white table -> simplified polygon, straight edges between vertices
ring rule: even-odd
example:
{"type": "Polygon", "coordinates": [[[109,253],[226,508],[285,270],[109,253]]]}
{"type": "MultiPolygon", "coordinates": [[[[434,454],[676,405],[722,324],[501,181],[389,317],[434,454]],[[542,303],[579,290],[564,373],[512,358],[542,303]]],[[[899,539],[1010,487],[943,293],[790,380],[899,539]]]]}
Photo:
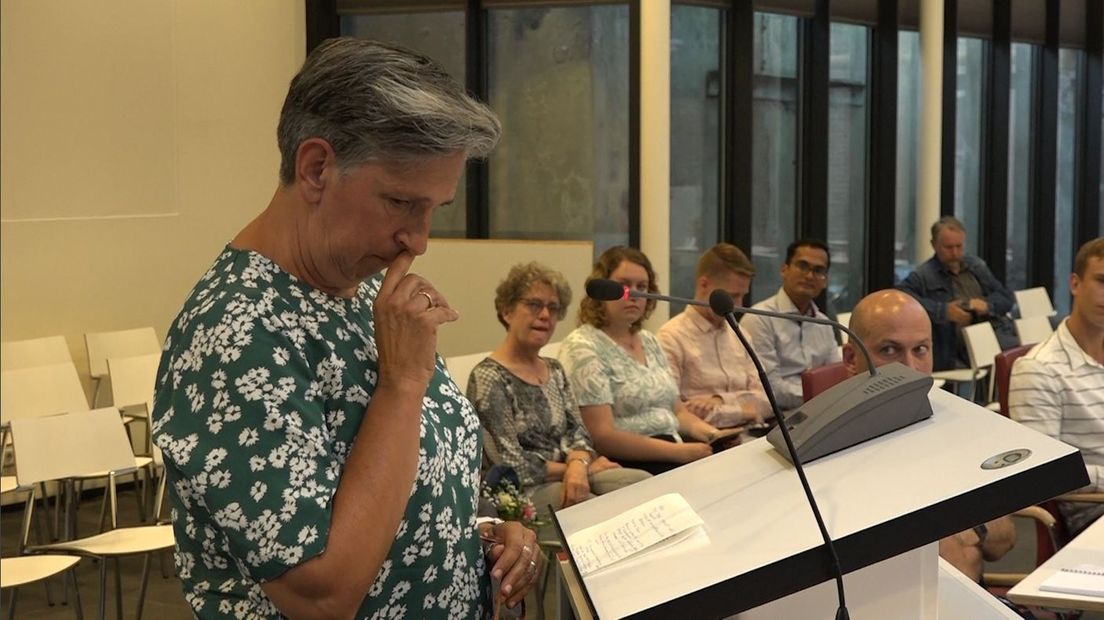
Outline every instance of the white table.
{"type": "Polygon", "coordinates": [[[1038,590],[1039,585],[1058,570],[1084,564],[1104,566],[1104,518],[1098,520],[1065,546],[1008,592],[1008,598],[1017,603],[1062,609],[1093,611],[1104,611],[1104,598],[1038,590]]]}

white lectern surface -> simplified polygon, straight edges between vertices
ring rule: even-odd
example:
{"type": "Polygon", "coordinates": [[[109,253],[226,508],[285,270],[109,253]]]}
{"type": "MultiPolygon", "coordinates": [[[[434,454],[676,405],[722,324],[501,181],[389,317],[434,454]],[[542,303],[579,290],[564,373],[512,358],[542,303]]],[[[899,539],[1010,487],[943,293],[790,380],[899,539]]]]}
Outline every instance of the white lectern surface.
{"type": "MultiPolygon", "coordinates": [[[[826,581],[832,575],[817,527],[792,466],[760,439],[556,513],[564,537],[665,493],[680,492],[704,521],[704,534],[663,550],[631,558],[582,578],[585,595],[600,618],[643,617],[724,617],[826,581]]],[[[977,524],[1087,484],[1083,462],[1077,450],[943,391],[932,391],[933,418],[816,461],[806,466],[807,476],[847,573],[977,524]],[[1031,450],[1030,456],[1000,469],[981,469],[982,462],[1016,448],[1031,450]]]]}

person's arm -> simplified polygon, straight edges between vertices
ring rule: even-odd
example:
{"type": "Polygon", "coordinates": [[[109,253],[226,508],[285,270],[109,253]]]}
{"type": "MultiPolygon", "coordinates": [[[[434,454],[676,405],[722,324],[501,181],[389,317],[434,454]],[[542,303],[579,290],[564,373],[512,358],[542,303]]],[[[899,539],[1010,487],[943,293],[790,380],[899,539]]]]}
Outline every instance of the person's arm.
{"type": "Polygon", "coordinates": [[[522,486],[527,487],[550,481],[546,476],[546,461],[542,456],[522,447],[518,441],[519,431],[516,421],[525,412],[514,411],[514,400],[504,379],[494,367],[486,364],[479,364],[473,370],[468,384],[467,395],[479,417],[487,437],[494,447],[486,452],[496,464],[506,464],[515,470],[522,486]]]}
{"type": "Polygon", "coordinates": [[[699,442],[707,443],[711,441],[718,431],[718,429],[688,410],[688,409],[680,403],[676,407],[676,414],[679,424],[679,434],[684,438],[699,442]]]}
{"type": "Polygon", "coordinates": [[[1003,516],[986,523],[984,529],[986,535],[980,546],[983,558],[987,561],[996,561],[1002,558],[1007,552],[1013,548],[1016,542],[1016,531],[1015,526],[1011,518],[1007,516],[1003,516]]]}
{"type": "Polygon", "coordinates": [[[582,418],[594,443],[596,449],[602,454],[616,460],[651,461],[686,463],[708,455],[712,452],[707,444],[670,442],[618,429],[614,423],[612,408],[608,405],[589,405],[580,408],[582,418]]]}
{"type": "Polygon", "coordinates": [[[923,277],[919,270],[924,265],[920,265],[898,284],[897,288],[913,296],[927,312],[932,323],[946,323],[951,321],[947,315],[947,302],[938,301],[928,296],[923,277]]]}
{"type": "Polygon", "coordinates": [[[379,356],[379,379],[349,454],[335,495],[327,542],[323,552],[260,586],[286,617],[352,618],[367,594],[389,552],[416,478],[422,401],[434,370],[437,327],[459,317],[438,293],[439,307],[427,310],[419,291],[431,287],[425,280],[407,273],[414,257],[404,252],[394,261],[382,283],[374,305],[375,335],[379,356]]]}
{"type": "Polygon", "coordinates": [[[989,316],[998,317],[1008,314],[1011,310],[1015,303],[1013,294],[1004,284],[997,279],[983,262],[978,260],[974,268],[975,276],[987,293],[985,299],[988,309],[989,316]]]}
{"type": "Polygon", "coordinates": [[[779,373],[779,356],[773,331],[767,327],[767,321],[780,321],[784,319],[764,318],[752,315],[746,315],[740,324],[740,328],[744,331],[761,363],[773,390],[777,401],[780,407],[785,408],[795,407],[803,401],[800,380],[800,376],[784,377],[779,373]]]}

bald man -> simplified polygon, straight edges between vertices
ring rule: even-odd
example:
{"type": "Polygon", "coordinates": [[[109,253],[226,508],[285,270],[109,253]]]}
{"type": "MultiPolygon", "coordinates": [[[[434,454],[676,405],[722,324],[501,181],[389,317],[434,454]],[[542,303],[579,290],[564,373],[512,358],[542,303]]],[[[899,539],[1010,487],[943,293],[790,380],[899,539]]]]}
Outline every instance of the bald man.
{"type": "MultiPolygon", "coordinates": [[[[854,307],[849,326],[867,347],[875,365],[879,367],[892,362],[899,362],[922,373],[930,374],[933,368],[931,323],[926,311],[914,297],[899,290],[889,289],[872,293],[864,298],[854,307]]],[[[1010,517],[1001,517],[981,525],[939,540],[939,555],[976,582],[981,580],[983,560],[994,561],[1002,557],[1015,544],[1015,529],[1010,517]]],[[[855,375],[869,370],[866,361],[856,345],[849,341],[843,348],[842,359],[850,374],[855,375]]]]}

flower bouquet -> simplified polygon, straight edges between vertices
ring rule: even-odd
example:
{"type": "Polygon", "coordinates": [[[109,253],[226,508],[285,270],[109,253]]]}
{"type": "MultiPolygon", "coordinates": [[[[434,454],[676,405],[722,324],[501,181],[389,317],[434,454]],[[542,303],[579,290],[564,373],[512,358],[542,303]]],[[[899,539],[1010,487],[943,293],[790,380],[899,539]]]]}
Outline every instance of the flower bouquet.
{"type": "Polygon", "coordinates": [[[546,523],[538,517],[537,511],[530,498],[519,489],[511,480],[501,479],[494,485],[485,485],[482,490],[482,497],[494,506],[498,518],[508,521],[517,521],[531,529],[537,529],[546,523]]]}

